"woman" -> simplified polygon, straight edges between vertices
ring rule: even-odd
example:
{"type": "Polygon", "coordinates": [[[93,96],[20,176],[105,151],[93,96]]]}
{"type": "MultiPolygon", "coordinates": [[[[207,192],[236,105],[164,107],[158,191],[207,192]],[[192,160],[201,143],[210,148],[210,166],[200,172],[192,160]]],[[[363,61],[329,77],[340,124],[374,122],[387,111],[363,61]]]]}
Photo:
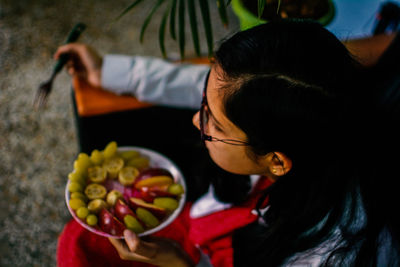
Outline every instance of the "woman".
{"type": "MultiPolygon", "coordinates": [[[[210,192],[192,205],[188,204],[184,221],[188,230],[177,243],[161,237],[153,237],[143,241],[129,231],[125,231],[125,241],[109,239],[123,259],[165,266],[287,266],[305,265],[318,266],[394,266],[399,264],[399,221],[393,213],[399,209],[395,189],[395,159],[390,152],[398,142],[394,138],[395,132],[384,118],[390,118],[389,113],[377,108],[376,101],[370,97],[378,88],[373,87],[363,68],[355,61],[341,42],[317,23],[285,20],[266,24],[237,34],[223,42],[215,54],[215,61],[209,73],[207,67],[177,66],[142,58],[136,58],[125,63],[131,68],[129,74],[123,66],[124,59],[117,60],[119,69],[110,70],[111,62],[103,62],[94,52],[85,46],[75,45],[60,48],[56,55],[68,52],[78,55],[84,64],[88,80],[94,84],[117,88],[116,92],[132,92],[143,99],[169,104],[194,106],[200,102],[201,83],[206,81],[200,110],[193,118],[193,123],[200,131],[211,158],[221,169],[239,175],[252,175],[252,187],[246,198],[235,202],[235,206],[217,201],[212,186],[210,192]],[[210,225],[219,229],[208,239],[203,237],[209,233],[198,231],[210,216],[215,218],[210,225]],[[110,72],[125,73],[114,85],[108,84],[110,72]],[[202,254],[201,260],[193,254],[193,245],[198,246],[202,254]],[[213,211],[200,210],[211,200],[213,211]]],[[[75,65],[70,71],[82,74],[75,65]]],[[[233,181],[226,179],[221,183],[228,184],[233,181]]]]}

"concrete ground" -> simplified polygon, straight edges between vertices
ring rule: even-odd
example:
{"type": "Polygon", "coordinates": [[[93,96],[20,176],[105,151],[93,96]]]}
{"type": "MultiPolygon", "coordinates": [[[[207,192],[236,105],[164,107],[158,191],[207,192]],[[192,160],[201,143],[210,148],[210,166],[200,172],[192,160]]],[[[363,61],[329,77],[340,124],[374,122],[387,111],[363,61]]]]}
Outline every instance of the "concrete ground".
{"type": "MultiPolygon", "coordinates": [[[[47,108],[41,112],[33,111],[32,103],[38,85],[50,76],[53,65],[52,55],[58,46],[63,43],[70,29],[78,22],[83,22],[89,25],[80,40],[96,47],[102,54],[109,53],[133,54],[160,56],[158,44],[158,23],[154,22],[149,25],[143,45],[139,44],[140,27],[153,1],[146,1],[118,22],[111,24],[112,20],[134,0],[28,0],[0,0],[0,266],[55,266],[57,238],[66,222],[71,219],[65,203],[64,192],[68,174],[71,170],[74,159],[79,151],[75,132],[70,91],[70,78],[64,71],[56,78],[47,108]]],[[[228,29],[224,29],[219,22],[215,23],[214,36],[215,41],[238,30],[238,23],[230,11],[231,24],[228,29]]],[[[167,47],[170,56],[175,56],[179,53],[176,43],[168,38],[167,47]]],[[[189,31],[188,33],[187,56],[193,55],[189,31]]],[[[212,18],[217,21],[217,13],[212,3],[212,18]]],[[[154,16],[155,21],[159,21],[162,11],[154,16]]],[[[206,46],[204,41],[201,49],[206,52],[206,46]]]]}

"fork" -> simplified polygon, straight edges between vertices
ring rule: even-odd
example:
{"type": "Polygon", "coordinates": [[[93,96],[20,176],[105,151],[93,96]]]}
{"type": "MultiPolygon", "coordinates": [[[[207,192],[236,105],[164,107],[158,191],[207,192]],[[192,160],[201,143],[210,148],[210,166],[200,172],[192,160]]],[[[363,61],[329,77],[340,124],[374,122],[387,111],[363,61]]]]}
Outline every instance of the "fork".
{"type": "MultiPolygon", "coordinates": [[[[68,54],[62,54],[58,60],[54,67],[50,78],[46,81],[40,84],[35,97],[34,104],[35,108],[38,109],[42,107],[46,104],[48,97],[52,89],[52,85],[55,78],[57,74],[61,71],[68,60],[68,54]]],[[[86,25],[82,23],[77,23],[73,28],[69,34],[65,43],[70,43],[76,41],[79,37],[81,33],[86,29],[86,25]]]]}

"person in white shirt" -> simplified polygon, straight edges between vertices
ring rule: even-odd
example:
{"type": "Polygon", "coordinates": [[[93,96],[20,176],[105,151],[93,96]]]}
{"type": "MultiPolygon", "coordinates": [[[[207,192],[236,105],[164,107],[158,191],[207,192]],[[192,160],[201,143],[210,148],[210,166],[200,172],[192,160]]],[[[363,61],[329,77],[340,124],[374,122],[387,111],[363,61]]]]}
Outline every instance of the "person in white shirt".
{"type": "MultiPolygon", "coordinates": [[[[386,112],[377,107],[369,92],[377,89],[372,87],[364,69],[337,38],[316,22],[283,20],[258,26],[236,34],[222,43],[215,54],[215,62],[211,67],[196,65],[178,65],[154,58],[108,55],[103,59],[91,48],[82,44],[71,44],[58,48],[56,58],[63,53],[74,54],[68,68],[70,73],[86,79],[92,84],[120,94],[132,93],[140,100],[154,103],[201,109],[193,118],[193,123],[199,130],[212,160],[221,168],[232,173],[252,176],[253,194],[257,194],[257,203],[248,209],[255,217],[229,232],[229,248],[223,254],[228,260],[221,261],[217,253],[202,256],[197,262],[190,258],[182,247],[174,242],[163,239],[142,240],[129,230],[125,231],[125,241],[109,239],[123,259],[148,263],[160,266],[329,266],[394,266],[399,264],[399,222],[395,214],[399,207],[394,184],[398,174],[395,166],[397,158],[391,153],[398,143],[395,138],[397,133],[386,112]],[[263,178],[271,183],[260,191],[254,190],[263,178]]],[[[215,197],[212,186],[209,192],[190,207],[190,215],[196,228],[197,218],[235,209],[233,205],[219,202],[215,197]]],[[[204,244],[199,241],[197,245],[205,253],[204,244]]]]}

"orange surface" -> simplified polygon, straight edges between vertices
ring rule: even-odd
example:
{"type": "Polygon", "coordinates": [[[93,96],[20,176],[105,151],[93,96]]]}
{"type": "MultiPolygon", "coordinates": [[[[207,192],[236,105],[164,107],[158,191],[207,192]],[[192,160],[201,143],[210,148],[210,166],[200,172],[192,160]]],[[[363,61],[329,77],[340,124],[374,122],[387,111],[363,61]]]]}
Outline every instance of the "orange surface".
{"type": "MultiPolygon", "coordinates": [[[[123,96],[114,94],[110,92],[106,91],[101,88],[96,88],[91,86],[84,81],[74,78],[73,81],[73,86],[75,93],[75,99],[76,101],[78,114],[83,117],[88,116],[92,116],[106,114],[114,112],[137,109],[142,108],[146,108],[152,106],[152,104],[142,102],[138,101],[135,97],[123,95],[123,96]]],[[[196,58],[190,60],[184,61],[196,64],[210,64],[209,58],[196,58]]]]}

